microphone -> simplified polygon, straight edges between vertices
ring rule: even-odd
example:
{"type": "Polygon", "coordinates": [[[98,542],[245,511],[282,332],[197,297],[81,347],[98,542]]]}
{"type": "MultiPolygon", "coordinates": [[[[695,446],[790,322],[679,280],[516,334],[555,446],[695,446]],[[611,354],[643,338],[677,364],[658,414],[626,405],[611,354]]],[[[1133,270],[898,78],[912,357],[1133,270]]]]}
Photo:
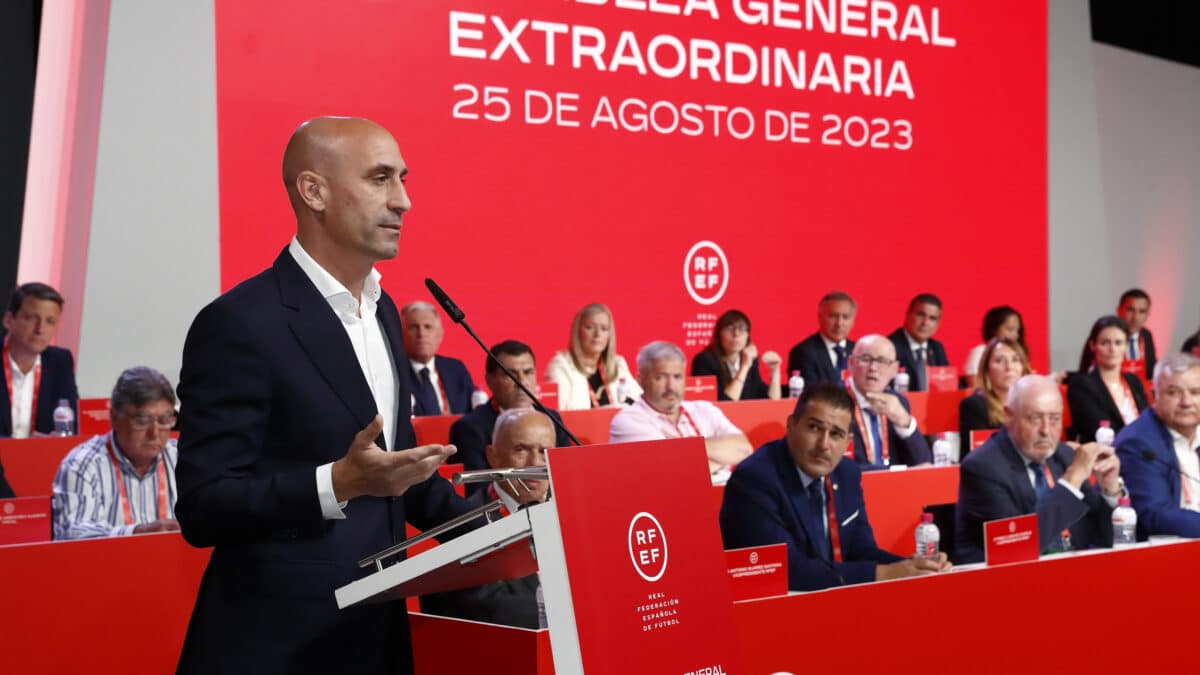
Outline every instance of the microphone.
{"type": "Polygon", "coordinates": [[[1141,453],[1142,458],[1148,461],[1157,462],[1193,481],[1200,482],[1200,479],[1188,473],[1184,472],[1177,466],[1172,464],[1161,458],[1153,451],[1145,448],[1141,453]]]}
{"type": "Polygon", "coordinates": [[[577,446],[583,445],[578,438],[572,433],[565,426],[555,415],[551,415],[548,410],[539,400],[492,352],[477,335],[465,320],[465,314],[431,278],[425,278],[425,284],[445,313],[456,323],[461,325],[487,355],[488,359],[498,367],[531,400],[534,408],[548,417],[555,427],[560,430],[577,446]]]}

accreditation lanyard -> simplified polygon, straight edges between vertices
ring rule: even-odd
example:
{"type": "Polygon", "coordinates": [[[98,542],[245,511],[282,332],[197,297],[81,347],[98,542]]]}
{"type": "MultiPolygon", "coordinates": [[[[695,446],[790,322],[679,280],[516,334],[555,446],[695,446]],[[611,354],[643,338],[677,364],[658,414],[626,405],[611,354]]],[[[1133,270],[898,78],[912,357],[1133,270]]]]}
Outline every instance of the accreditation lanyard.
{"type": "Polygon", "coordinates": [[[432,367],[432,369],[437,376],[437,394],[439,398],[439,406],[442,415],[448,415],[452,414],[448,404],[448,399],[444,387],[442,378],[437,370],[436,366],[432,367]]]}
{"type": "MultiPolygon", "coordinates": [[[[855,418],[864,441],[868,463],[875,464],[880,454],[885,465],[889,463],[888,436],[888,420],[885,416],[876,415],[880,426],[880,439],[881,447],[875,448],[871,428],[864,423],[864,415],[861,407],[858,403],[857,397],[853,389],[847,387],[848,391],[855,402],[855,418]]],[[[851,444],[847,449],[847,456],[853,458],[853,448],[851,444]]]]}
{"type": "MultiPolygon", "coordinates": [[[[1056,483],[1047,463],[1042,463],[1042,469],[1049,489],[1053,490],[1056,483]]],[[[1070,538],[1070,533],[1069,528],[1063,530],[1060,534],[1065,545],[1069,546],[1070,538]]]]}
{"type": "Polygon", "coordinates": [[[680,419],[676,422],[671,423],[679,438],[687,437],[684,434],[679,422],[685,420],[694,432],[694,436],[702,437],[703,434],[694,420],[681,403],[680,408],[680,419]]]}
{"type": "MultiPolygon", "coordinates": [[[[37,404],[40,386],[41,372],[40,356],[36,361],[32,372],[33,382],[33,390],[30,405],[30,417],[29,432],[32,437],[35,430],[36,420],[37,404]]],[[[11,405],[15,405],[13,381],[12,364],[6,342],[5,341],[0,358],[3,358],[5,379],[7,391],[11,405]]]]}
{"type": "Polygon", "coordinates": [[[833,561],[838,563],[843,562],[838,525],[835,509],[834,498],[836,487],[832,482],[830,477],[827,475],[824,480],[825,489],[827,500],[827,511],[829,534],[832,550],[833,561]]]}
{"type": "MultiPolygon", "coordinates": [[[[115,481],[118,487],[120,504],[122,509],[126,526],[133,525],[134,522],[122,472],[112,442],[111,433],[106,442],[106,446],[113,465],[115,481]]],[[[158,487],[158,505],[157,518],[161,519],[167,517],[167,496],[165,458],[161,456],[158,459],[157,475],[158,487]]]]}
{"type": "Polygon", "coordinates": [[[1123,407],[1120,402],[1114,401],[1119,412],[1125,424],[1130,424],[1137,418],[1137,406],[1128,383],[1125,378],[1123,372],[1119,376],[1124,398],[1127,405],[1123,407]],[[1133,413],[1132,417],[1126,417],[1125,410],[1131,410],[1133,413]]]}
{"type": "MultiPolygon", "coordinates": [[[[604,367],[603,359],[597,359],[596,372],[600,378],[601,384],[598,392],[604,392],[607,388],[608,384],[604,367]]],[[[601,405],[597,391],[592,389],[589,381],[588,386],[589,394],[593,408],[599,408],[601,405]]],[[[613,396],[610,391],[610,404],[614,403],[613,396]]]]}

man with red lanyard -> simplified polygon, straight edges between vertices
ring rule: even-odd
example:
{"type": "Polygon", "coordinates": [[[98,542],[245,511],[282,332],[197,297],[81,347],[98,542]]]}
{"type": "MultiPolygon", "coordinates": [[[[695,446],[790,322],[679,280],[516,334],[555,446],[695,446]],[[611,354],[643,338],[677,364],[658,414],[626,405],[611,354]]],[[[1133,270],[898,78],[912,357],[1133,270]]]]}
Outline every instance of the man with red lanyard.
{"type": "Polygon", "coordinates": [[[53,539],[72,539],[179,530],[174,514],[176,496],[175,469],[177,454],[176,443],[169,435],[175,421],[175,394],[166,377],[149,367],[135,367],[123,371],[114,387],[110,403],[111,432],[94,437],[70,451],[61,464],[53,482],[53,539]]]}
{"type": "Polygon", "coordinates": [[[1133,372],[1145,381],[1153,375],[1156,363],[1156,349],[1152,333],[1145,326],[1150,311],[1151,301],[1147,293],[1139,288],[1132,288],[1121,295],[1116,314],[1125,321],[1129,329],[1128,350],[1122,368],[1123,372],[1133,372]]]}
{"type": "Polygon", "coordinates": [[[1121,463],[1112,447],[1093,442],[1073,448],[1062,442],[1063,400],[1058,386],[1051,377],[1030,374],[1018,379],[1008,391],[1004,427],[964,459],[960,468],[959,496],[956,511],[955,561],[961,563],[984,561],[983,526],[986,521],[1037,513],[1040,551],[1062,550],[1067,539],[1072,550],[1112,546],[1111,514],[1121,497],[1127,496],[1120,474],[1121,463]]]}
{"type": "Polygon", "coordinates": [[[23,438],[53,432],[53,411],[60,400],[65,400],[76,410],[78,398],[75,380],[73,358],[69,350],[51,346],[62,310],[63,298],[56,290],[45,284],[33,282],[21,285],[13,292],[8,308],[3,317],[6,334],[0,359],[4,368],[5,387],[0,406],[0,437],[23,438]]]}
{"type": "Polygon", "coordinates": [[[787,545],[789,590],[810,591],[834,586],[909,577],[948,570],[950,566],[945,552],[934,559],[904,558],[878,548],[868,518],[861,485],[862,469],[853,461],[842,461],[849,442],[854,401],[846,389],[834,383],[819,383],[804,390],[786,424],[786,437],[767,443],[737,467],[725,488],[719,520],[726,549],[782,543],[787,545]]]}
{"type": "Polygon", "coordinates": [[[932,462],[932,453],[926,440],[919,430],[907,399],[887,386],[897,373],[899,368],[894,344],[885,336],[874,334],[861,338],[856,344],[850,359],[850,376],[847,386],[856,403],[851,424],[853,459],[866,470],[881,469],[900,464],[912,466],[932,462]]]}
{"type": "Polygon", "coordinates": [[[616,443],[700,436],[705,439],[710,471],[719,479],[724,479],[730,466],[736,464],[749,455],[752,449],[749,440],[714,404],[703,401],[683,401],[686,363],[684,354],[680,348],[669,342],[657,341],[648,344],[640,350],[637,357],[638,381],[643,390],[642,396],[631,405],[621,409],[611,421],[609,443],[616,443]]]}
{"type": "Polygon", "coordinates": [[[437,353],[444,336],[444,329],[436,308],[428,302],[416,301],[403,306],[400,311],[404,333],[404,349],[411,363],[409,374],[412,394],[412,412],[414,416],[425,416],[463,414],[471,410],[471,396],[475,389],[473,381],[463,361],[437,353]]]}

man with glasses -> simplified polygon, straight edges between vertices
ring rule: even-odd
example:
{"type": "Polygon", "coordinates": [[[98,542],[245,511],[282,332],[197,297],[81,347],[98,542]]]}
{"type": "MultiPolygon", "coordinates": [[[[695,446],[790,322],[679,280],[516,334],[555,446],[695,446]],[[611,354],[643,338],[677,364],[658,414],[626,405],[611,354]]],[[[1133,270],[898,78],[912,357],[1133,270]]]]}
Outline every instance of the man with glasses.
{"type": "Polygon", "coordinates": [[[1121,464],[1112,447],[1092,442],[1074,449],[1062,442],[1063,402],[1057,383],[1047,376],[1027,375],[1016,381],[1007,394],[1004,427],[965,459],[961,465],[958,501],[956,511],[956,563],[983,562],[983,522],[1033,513],[1037,513],[1040,551],[1112,547],[1111,512],[1126,493],[1119,475],[1121,464]],[[1089,477],[1095,477],[1095,487],[1089,481],[1089,477]]]}
{"type": "Polygon", "coordinates": [[[148,367],[133,367],[122,372],[111,394],[110,409],[112,432],[94,437],[70,451],[61,464],[53,483],[53,539],[74,539],[178,530],[174,509],[176,495],[175,470],[177,455],[176,442],[169,436],[175,421],[175,394],[171,385],[161,373],[148,367]]]}
{"type": "Polygon", "coordinates": [[[931,462],[932,456],[929,445],[919,429],[906,398],[887,386],[899,370],[895,347],[888,338],[876,333],[862,338],[855,345],[849,361],[851,377],[847,385],[856,403],[851,422],[853,441],[853,458],[866,470],[886,469],[893,465],[917,465],[931,462]]]}

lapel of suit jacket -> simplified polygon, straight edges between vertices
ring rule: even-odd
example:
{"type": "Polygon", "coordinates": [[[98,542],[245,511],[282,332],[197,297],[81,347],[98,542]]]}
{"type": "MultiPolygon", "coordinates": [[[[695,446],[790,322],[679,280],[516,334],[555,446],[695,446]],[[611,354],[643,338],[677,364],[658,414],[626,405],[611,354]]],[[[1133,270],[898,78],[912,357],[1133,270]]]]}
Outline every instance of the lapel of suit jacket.
{"type": "Polygon", "coordinates": [[[1028,469],[1022,457],[1012,441],[1006,429],[1003,428],[993,437],[997,442],[1005,462],[1008,466],[1011,476],[1010,481],[1016,488],[1020,502],[1019,506],[1023,513],[1030,513],[1035,510],[1037,501],[1036,493],[1029,479],[1028,469]]]}
{"type": "Polygon", "coordinates": [[[791,506],[795,517],[809,544],[809,550],[824,558],[817,543],[824,540],[823,531],[821,537],[815,538],[810,526],[818,524],[812,522],[808,502],[808,497],[796,465],[792,459],[784,439],[771,448],[774,459],[774,463],[785,493],[791,506]]]}
{"type": "MultiPolygon", "coordinates": [[[[380,322],[391,353],[396,372],[397,420],[408,420],[411,416],[411,408],[412,402],[410,385],[413,372],[410,362],[403,348],[403,327],[395,304],[387,293],[381,293],[377,308],[377,317],[380,322]]],[[[398,442],[398,447],[402,447],[398,442]]]]}
{"type": "Polygon", "coordinates": [[[292,310],[289,320],[290,330],[319,373],[347,408],[360,428],[366,427],[378,412],[377,406],[360,366],[349,338],[338,317],[295,261],[286,248],[275,261],[273,268],[279,280],[282,304],[292,310]]]}
{"type": "MultiPolygon", "coordinates": [[[[1151,417],[1153,425],[1160,437],[1166,456],[1161,458],[1174,469],[1174,475],[1177,479],[1171,480],[1172,473],[1168,472],[1168,479],[1169,495],[1172,503],[1180,503],[1182,487],[1182,479],[1181,470],[1175,450],[1174,442],[1167,427],[1157,416],[1152,408],[1148,408],[1141,415],[1151,417]]],[[[1157,449],[1150,450],[1158,455],[1157,449]]]]}
{"type": "MultiPolygon", "coordinates": [[[[1098,370],[1093,369],[1087,375],[1098,399],[1105,411],[1107,417],[1114,425],[1119,421],[1123,421],[1123,417],[1108,388],[1101,378],[1098,370]]],[[[1121,381],[1124,383],[1123,376],[1121,381]]]]}

